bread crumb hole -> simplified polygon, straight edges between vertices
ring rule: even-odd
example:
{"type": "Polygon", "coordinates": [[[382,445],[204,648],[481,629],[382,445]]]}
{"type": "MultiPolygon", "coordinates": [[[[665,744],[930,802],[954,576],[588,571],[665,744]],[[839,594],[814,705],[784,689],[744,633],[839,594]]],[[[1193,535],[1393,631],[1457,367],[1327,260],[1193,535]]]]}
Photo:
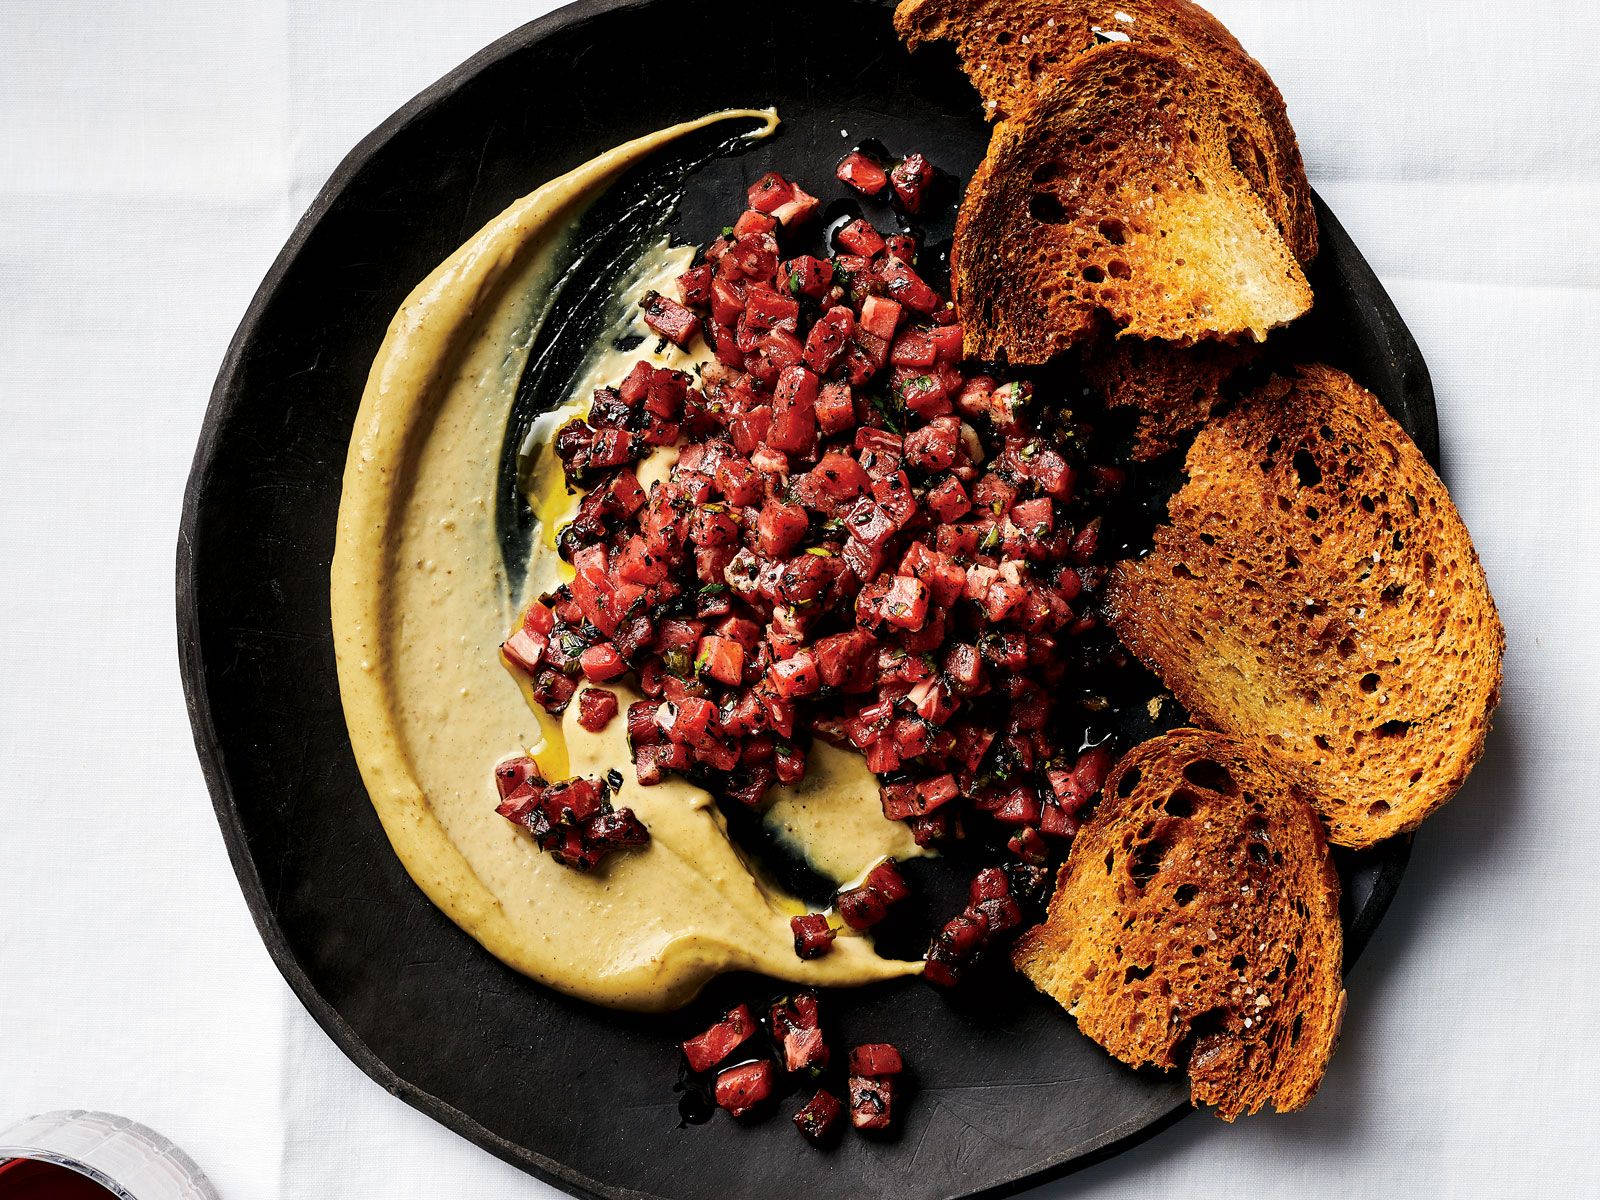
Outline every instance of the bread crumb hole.
{"type": "Polygon", "coordinates": [[[1035,220],[1045,224],[1066,224],[1068,219],[1066,213],[1061,203],[1055,196],[1042,192],[1031,194],[1029,201],[1029,213],[1035,220]]]}
{"type": "Polygon", "coordinates": [[[1388,815],[1391,810],[1390,804],[1384,800],[1380,799],[1373,802],[1368,808],[1367,812],[1369,817],[1376,818],[1380,818],[1388,815]]]}
{"type": "Polygon", "coordinates": [[[1322,477],[1321,471],[1312,455],[1303,447],[1295,451],[1291,460],[1301,487],[1313,487],[1321,483],[1322,477]]]}
{"type": "Polygon", "coordinates": [[[1231,773],[1220,763],[1212,759],[1201,758],[1188,763],[1183,770],[1184,778],[1196,786],[1219,794],[1232,796],[1238,793],[1238,785],[1231,773]]]}
{"type": "Polygon", "coordinates": [[[1083,279],[1088,282],[1097,284],[1103,282],[1106,276],[1104,270],[1096,264],[1091,264],[1084,268],[1082,274],[1083,279]]]}
{"type": "MultiPolygon", "coordinates": [[[[1191,884],[1183,884],[1176,889],[1174,895],[1175,903],[1182,908],[1192,902],[1198,892],[1198,888],[1191,884]]],[[[1195,947],[1195,952],[1199,954],[1200,948],[1195,947]]]]}
{"type": "Polygon", "coordinates": [[[1375,673],[1367,673],[1360,678],[1359,685],[1361,690],[1366,693],[1371,693],[1376,691],[1380,681],[1380,677],[1375,673]]]}
{"type": "Polygon", "coordinates": [[[1164,809],[1169,815],[1179,818],[1187,818],[1193,815],[1200,799],[1196,793],[1187,788],[1179,787],[1172,792],[1163,805],[1164,809]]]}
{"type": "Polygon", "coordinates": [[[1127,234],[1127,227],[1121,219],[1114,217],[1108,217],[1100,221],[1098,225],[1098,231],[1104,239],[1114,245],[1125,245],[1127,234]]]}
{"type": "Polygon", "coordinates": [[[1170,848],[1166,842],[1157,840],[1144,844],[1135,850],[1129,861],[1129,875],[1136,886],[1142,889],[1158,874],[1163,865],[1163,861],[1170,848]]]}

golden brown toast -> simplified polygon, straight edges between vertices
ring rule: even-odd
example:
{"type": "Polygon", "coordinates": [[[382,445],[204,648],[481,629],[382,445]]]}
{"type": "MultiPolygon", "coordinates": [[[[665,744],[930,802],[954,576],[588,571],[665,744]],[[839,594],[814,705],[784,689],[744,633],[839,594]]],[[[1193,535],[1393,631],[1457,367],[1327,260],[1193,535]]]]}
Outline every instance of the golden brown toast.
{"type": "Polygon", "coordinates": [[[1259,355],[1255,345],[1208,342],[1186,347],[1168,342],[1119,337],[1087,349],[1082,364],[1083,377],[1111,409],[1130,409],[1136,412],[1132,458],[1144,462],[1176,449],[1184,434],[1200,426],[1229,393],[1229,388],[1259,355]]]}
{"type": "Polygon", "coordinates": [[[1500,689],[1505,636],[1469,535],[1440,479],[1373,395],[1331,367],[1307,366],[1256,391],[1200,433],[1186,456],[1188,481],[1169,503],[1170,524],[1158,529],[1150,555],[1114,568],[1105,599],[1111,624],[1128,647],[1166,683],[1196,723],[1256,741],[1306,772],[1335,844],[1362,848],[1415,827],[1456,791],[1481,753],[1500,689]]]}
{"type": "Polygon", "coordinates": [[[1301,793],[1293,768],[1283,769],[1253,745],[1213,732],[1182,728],[1141,744],[1123,758],[1106,781],[1098,809],[1073,842],[1044,923],[1025,934],[1013,952],[1017,968],[1076,1017],[1081,1030],[1126,1064],[1188,1069],[1192,1102],[1213,1105],[1226,1121],[1270,1103],[1281,1113],[1304,1106],[1318,1086],[1337,1036],[1344,1003],[1338,883],[1317,814],[1301,793]]]}
{"type": "Polygon", "coordinates": [[[1215,100],[1174,57],[1142,47],[1113,44],[1089,50],[1041,81],[1037,98],[1022,114],[996,126],[987,156],[973,176],[958,214],[952,256],[952,281],[970,356],[1036,365],[1090,338],[1107,321],[1118,334],[1190,343],[1199,339],[1254,337],[1257,341],[1310,308],[1313,294],[1299,265],[1247,181],[1230,162],[1226,130],[1215,100]]]}
{"type": "Polygon", "coordinates": [[[1279,91],[1267,73],[1214,16],[1187,0],[902,0],[895,13],[895,27],[910,49],[929,41],[952,41],[967,73],[984,100],[985,113],[996,120],[1018,115],[1028,107],[1043,78],[1064,69],[1080,54],[1099,45],[1119,43],[1149,47],[1176,57],[1214,97],[1223,120],[1231,161],[1251,184],[1298,260],[1308,264],[1317,253],[1317,225],[1298,144],[1279,91]]]}

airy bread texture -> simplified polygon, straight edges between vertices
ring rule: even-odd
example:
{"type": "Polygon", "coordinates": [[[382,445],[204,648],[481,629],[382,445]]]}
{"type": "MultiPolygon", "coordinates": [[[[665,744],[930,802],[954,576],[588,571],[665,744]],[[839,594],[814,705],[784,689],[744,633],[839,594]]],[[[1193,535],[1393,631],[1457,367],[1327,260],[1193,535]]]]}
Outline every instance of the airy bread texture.
{"type": "Polygon", "coordinates": [[[985,113],[997,120],[1023,114],[1044,78],[1069,68],[1077,56],[1102,44],[1130,44],[1158,50],[1176,58],[1211,96],[1222,116],[1230,159],[1251,185],[1299,262],[1309,263],[1317,253],[1317,225],[1298,144],[1281,95],[1268,74],[1213,15],[1187,0],[902,0],[895,12],[895,27],[910,49],[931,41],[952,41],[967,73],[984,100],[985,113]]]}
{"type": "Polygon", "coordinates": [[[1117,334],[1189,343],[1200,339],[1252,337],[1258,341],[1310,308],[1313,296],[1303,272],[1249,183],[1230,161],[1226,120],[1213,97],[1175,57],[1139,46],[1111,44],[1081,53],[1062,71],[1042,78],[1031,106],[995,129],[986,158],[970,182],[956,221],[951,276],[970,356],[1036,365],[1089,339],[1107,322],[1117,334]]]}
{"type": "Polygon", "coordinates": [[[1199,427],[1228,396],[1230,389],[1260,353],[1252,344],[1203,343],[1190,347],[1133,338],[1118,338],[1086,350],[1081,367],[1086,382],[1099,393],[1109,409],[1130,409],[1136,412],[1132,456],[1136,461],[1148,461],[1176,449],[1184,434],[1199,427]]]}
{"type": "Polygon", "coordinates": [[[1193,1103],[1214,1105],[1226,1121],[1270,1103],[1280,1112],[1300,1108],[1314,1095],[1336,1041],[1344,1004],[1339,889],[1318,816],[1302,794],[1293,768],[1285,769],[1249,744],[1218,733],[1182,728],[1143,743],[1125,756],[1108,778],[1096,813],[1075,838],[1044,923],[1025,934],[1013,953],[1018,970],[1075,1016],[1082,1031],[1130,1066],[1187,1067],[1193,1103]]]}
{"type": "Polygon", "coordinates": [[[1188,481],[1169,503],[1170,524],[1158,528],[1152,553],[1114,568],[1105,599],[1111,624],[1127,646],[1168,685],[1196,723],[1249,739],[1303,770],[1335,844],[1363,848],[1415,827],[1458,789],[1481,753],[1501,686],[1504,633],[1469,535],[1441,480],[1375,397],[1340,371],[1307,365],[1253,393],[1198,434],[1186,457],[1188,481]]]}

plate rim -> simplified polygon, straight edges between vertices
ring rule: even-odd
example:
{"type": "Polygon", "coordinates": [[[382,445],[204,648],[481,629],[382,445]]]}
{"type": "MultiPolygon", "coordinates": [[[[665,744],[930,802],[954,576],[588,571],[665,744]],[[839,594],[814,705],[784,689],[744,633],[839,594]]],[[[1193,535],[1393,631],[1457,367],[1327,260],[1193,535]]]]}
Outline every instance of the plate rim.
{"type": "MultiPolygon", "coordinates": [[[[266,311],[314,231],[346,187],[411,121],[476,78],[483,70],[557,32],[603,14],[652,5],[660,0],[572,0],[497,37],[414,95],[365,135],[342,157],[298,221],[256,289],[226,349],[211,390],[183,495],[176,555],[176,605],[179,669],[197,756],[228,855],[252,921],[275,967],[316,1023],[344,1055],[385,1090],[454,1133],[543,1182],[589,1200],[632,1200],[648,1193],[603,1183],[582,1171],[493,1132],[470,1115],[403,1077],[374,1051],[317,988],[291,946],[271,906],[235,800],[224,748],[213,721],[199,624],[198,567],[193,550],[204,495],[217,468],[216,449],[221,430],[243,398],[236,392],[240,365],[266,311]]],[[[1059,1152],[1049,1161],[1008,1182],[975,1192],[951,1193],[966,1200],[1010,1196],[1105,1161],[1163,1132],[1195,1109],[1183,1102],[1153,1118],[1136,1118],[1059,1152]]],[[[1370,895],[1346,934],[1343,972],[1347,977],[1396,896],[1409,861],[1414,834],[1397,837],[1370,895]]],[[[1330,235],[1355,249],[1358,268],[1391,306],[1392,302],[1347,232],[1312,189],[1325,245],[1330,235]]],[[[1419,442],[1437,470],[1437,418],[1431,382],[1419,348],[1415,357],[1422,376],[1413,382],[1428,396],[1431,427],[1419,442]]],[[[869,7],[892,8],[892,0],[846,0],[869,7]]],[[[1397,332],[1415,344],[1401,319],[1397,332]]]]}

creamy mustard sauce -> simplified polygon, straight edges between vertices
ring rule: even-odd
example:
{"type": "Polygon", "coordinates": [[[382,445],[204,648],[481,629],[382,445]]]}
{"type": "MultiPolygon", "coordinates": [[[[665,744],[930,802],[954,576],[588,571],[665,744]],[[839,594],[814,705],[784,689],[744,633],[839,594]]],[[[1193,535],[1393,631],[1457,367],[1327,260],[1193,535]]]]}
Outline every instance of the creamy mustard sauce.
{"type": "MultiPolygon", "coordinates": [[[[572,419],[587,416],[595,390],[619,384],[637,361],[647,361],[654,366],[696,374],[713,356],[701,338],[686,350],[659,338],[646,324],[636,302],[651,290],[670,293],[677,277],[691,266],[696,253],[693,247],[671,247],[665,239],[647,251],[619,283],[620,317],[599,339],[581,366],[579,375],[562,405],[535,419],[519,451],[525,466],[525,484],[528,500],[540,525],[534,540],[546,550],[554,550],[557,533],[574,517],[581,493],[568,488],[561,463],[549,446],[554,433],[572,419]],[[616,342],[630,336],[644,339],[633,351],[616,350],[616,342]]],[[[533,596],[571,578],[571,568],[557,557],[535,555],[528,567],[539,577],[529,585],[533,596]]],[[[675,447],[656,447],[635,471],[647,492],[653,482],[666,479],[679,453],[675,447]]]]}
{"type": "MultiPolygon", "coordinates": [[[[804,906],[762,884],[727,837],[722,818],[706,793],[679,779],[640,788],[633,772],[622,719],[595,735],[575,725],[575,703],[560,728],[544,728],[497,652],[525,597],[511,596],[497,541],[495,503],[499,450],[566,229],[594,195],[626,167],[675,138],[722,120],[757,118],[770,134],[775,114],[742,110],[712,115],[626,143],[513,203],[425,279],[399,309],[372,367],[349,452],[330,587],[342,698],[351,739],[369,793],[396,853],[427,896],[500,959],[546,984],[595,1003],[647,1011],[681,1006],[718,972],[744,969],[803,984],[854,985],[916,973],[922,964],[880,959],[864,938],[841,937],[830,954],[808,963],[795,956],[787,917],[804,906]],[[622,773],[616,804],[632,807],[652,833],[648,847],[615,855],[590,876],[562,867],[495,812],[494,763],[533,749],[553,775],[622,773]]],[[[773,804],[796,841],[829,873],[863,869],[905,832],[878,816],[888,839],[848,848],[817,833],[833,754],[820,751],[820,775],[773,804]]],[[[877,805],[871,778],[860,765],[844,783],[860,814],[862,793],[877,805]]],[[[556,559],[541,536],[535,566],[556,559]]]]}
{"type": "Polygon", "coordinates": [[[789,848],[806,859],[815,870],[841,886],[857,884],[870,868],[888,857],[903,860],[929,853],[917,845],[907,825],[884,818],[876,778],[868,771],[861,755],[815,740],[808,756],[806,775],[795,785],[778,785],[770,790],[763,821],[789,848]]]}

